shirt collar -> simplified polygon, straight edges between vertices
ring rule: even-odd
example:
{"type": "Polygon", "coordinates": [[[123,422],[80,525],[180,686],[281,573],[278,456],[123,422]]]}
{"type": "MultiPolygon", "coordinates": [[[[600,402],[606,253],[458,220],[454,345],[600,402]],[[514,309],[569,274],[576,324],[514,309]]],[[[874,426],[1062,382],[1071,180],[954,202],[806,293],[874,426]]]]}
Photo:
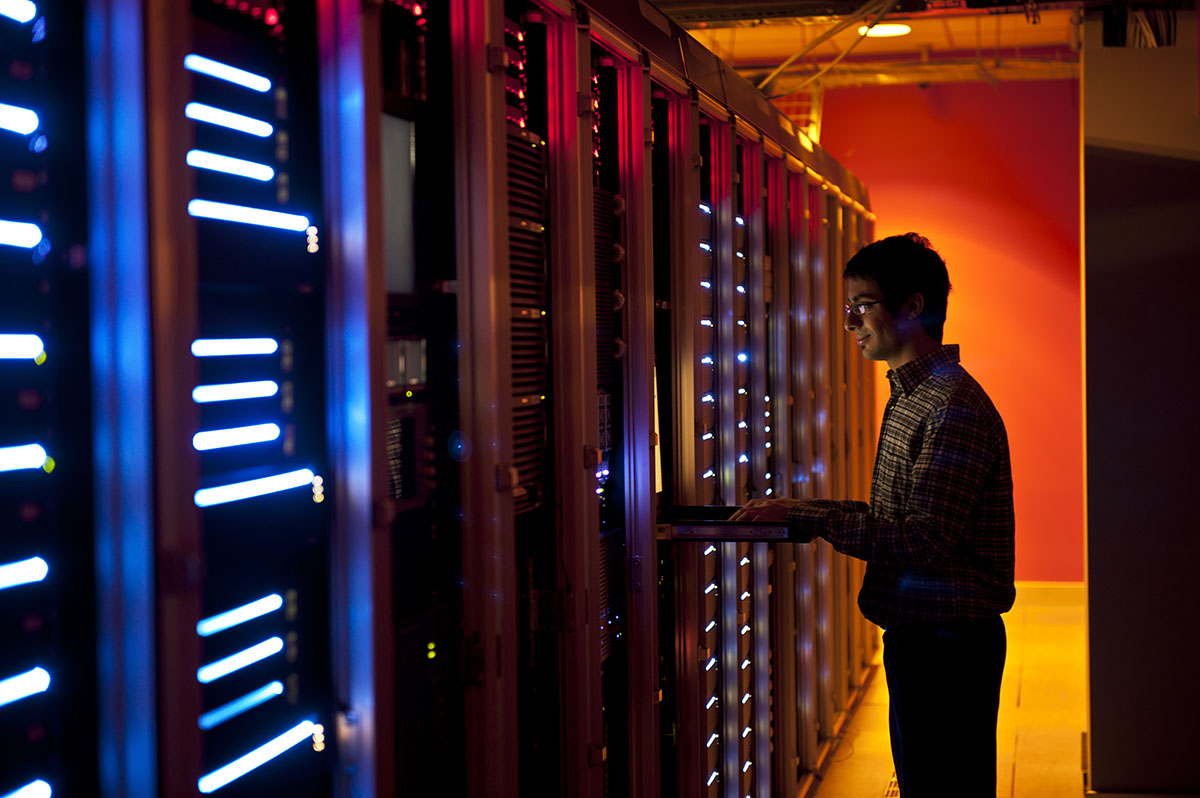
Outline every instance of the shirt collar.
{"type": "Polygon", "coordinates": [[[887,371],[887,376],[890,381],[893,395],[899,393],[908,395],[927,378],[937,373],[945,371],[960,362],[959,345],[955,344],[940,345],[938,348],[904,364],[896,369],[887,371]]]}

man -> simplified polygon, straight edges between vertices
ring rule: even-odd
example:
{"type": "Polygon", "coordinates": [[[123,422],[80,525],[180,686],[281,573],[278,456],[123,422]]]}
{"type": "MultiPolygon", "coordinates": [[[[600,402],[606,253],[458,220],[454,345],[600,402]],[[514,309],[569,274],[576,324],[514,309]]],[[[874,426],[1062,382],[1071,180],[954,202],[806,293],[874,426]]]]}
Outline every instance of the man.
{"type": "Polygon", "coordinates": [[[826,538],[836,550],[868,563],[858,605],[868,619],[884,628],[884,665],[890,697],[890,731],[897,778],[902,798],[996,798],[996,723],[1007,636],[1000,615],[1014,603],[1014,521],[1010,462],[1005,427],[987,394],[959,364],[958,346],[941,344],[950,284],[945,264],[924,237],[910,233],[873,242],[858,252],[844,268],[848,299],[844,326],[867,359],[887,361],[892,394],[885,408],[873,477],[871,502],[796,499],[758,500],[748,503],[734,519],[788,521],[797,539],[826,538]]]}

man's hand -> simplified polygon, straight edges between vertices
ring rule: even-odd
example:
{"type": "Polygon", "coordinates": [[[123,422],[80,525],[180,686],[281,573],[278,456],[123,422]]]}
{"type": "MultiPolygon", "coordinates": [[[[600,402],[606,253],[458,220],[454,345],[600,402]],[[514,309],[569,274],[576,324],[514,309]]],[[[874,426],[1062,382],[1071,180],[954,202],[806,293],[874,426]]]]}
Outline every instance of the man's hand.
{"type": "Polygon", "coordinates": [[[757,499],[749,501],[738,511],[731,516],[729,520],[734,521],[774,523],[783,523],[787,521],[788,510],[804,500],[783,498],[779,499],[757,499]]]}

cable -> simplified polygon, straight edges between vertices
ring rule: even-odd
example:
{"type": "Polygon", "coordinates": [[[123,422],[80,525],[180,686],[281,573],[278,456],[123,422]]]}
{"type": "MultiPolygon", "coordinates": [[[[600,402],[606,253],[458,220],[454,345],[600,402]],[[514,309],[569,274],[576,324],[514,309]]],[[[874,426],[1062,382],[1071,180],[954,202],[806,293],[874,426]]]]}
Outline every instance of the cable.
{"type": "Polygon", "coordinates": [[[792,91],[802,90],[817,80],[848,56],[867,35],[868,31],[878,23],[892,9],[892,3],[888,2],[877,14],[867,26],[867,30],[862,32],[849,46],[832,61],[822,68],[816,73],[805,80],[792,91]]]}
{"type": "Polygon", "coordinates": [[[857,22],[865,19],[872,13],[882,6],[886,12],[895,4],[895,0],[869,0],[863,6],[784,61],[757,84],[757,88],[762,89],[773,79],[797,59],[805,55],[821,44],[857,22]]]}

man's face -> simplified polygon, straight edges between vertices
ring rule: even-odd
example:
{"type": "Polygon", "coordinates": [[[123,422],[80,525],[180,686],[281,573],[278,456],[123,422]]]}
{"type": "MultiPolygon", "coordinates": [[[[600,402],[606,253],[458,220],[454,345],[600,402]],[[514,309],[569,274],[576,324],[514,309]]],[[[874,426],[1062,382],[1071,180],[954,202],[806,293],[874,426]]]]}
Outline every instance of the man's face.
{"type": "Polygon", "coordinates": [[[846,281],[847,293],[847,302],[851,307],[851,312],[845,314],[844,328],[852,334],[864,357],[868,359],[890,361],[899,354],[903,338],[897,319],[889,312],[883,303],[883,294],[874,280],[869,278],[851,277],[846,281]],[[860,310],[864,311],[861,316],[856,313],[860,310]]]}

